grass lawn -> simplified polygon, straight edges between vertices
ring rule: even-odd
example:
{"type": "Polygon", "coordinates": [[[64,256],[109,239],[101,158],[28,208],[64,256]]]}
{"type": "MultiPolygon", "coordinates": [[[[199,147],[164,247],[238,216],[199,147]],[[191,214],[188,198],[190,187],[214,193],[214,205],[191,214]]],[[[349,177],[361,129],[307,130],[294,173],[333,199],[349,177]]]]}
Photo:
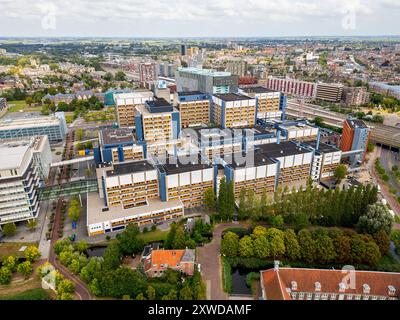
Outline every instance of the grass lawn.
{"type": "Polygon", "coordinates": [[[2,259],[11,255],[14,255],[19,257],[23,257],[23,252],[21,252],[18,250],[22,247],[20,246],[27,246],[36,244],[37,243],[32,243],[14,242],[7,242],[3,243],[0,243],[0,260],[4,260],[2,259]]]}
{"type": "Polygon", "coordinates": [[[146,242],[164,241],[165,240],[167,236],[169,231],[166,231],[156,230],[154,231],[150,231],[146,233],[142,233],[137,237],[141,239],[142,239],[146,242]]]}
{"type": "Polygon", "coordinates": [[[74,117],[73,114],[65,114],[66,123],[69,124],[73,122],[74,121],[74,117]]]}
{"type": "Polygon", "coordinates": [[[7,103],[10,107],[8,108],[8,112],[19,112],[19,111],[24,109],[27,105],[24,99],[20,101],[8,101],[7,103]]]}
{"type": "Polygon", "coordinates": [[[51,296],[49,293],[49,290],[44,290],[44,289],[40,287],[41,288],[36,288],[27,290],[19,293],[7,295],[5,296],[0,296],[0,300],[50,300],[51,296]]]}
{"type": "Polygon", "coordinates": [[[12,298],[13,296],[21,294],[29,290],[41,288],[41,279],[37,276],[33,275],[32,278],[25,280],[12,281],[9,285],[3,285],[5,286],[0,285],[0,299],[8,298],[12,298]]]}

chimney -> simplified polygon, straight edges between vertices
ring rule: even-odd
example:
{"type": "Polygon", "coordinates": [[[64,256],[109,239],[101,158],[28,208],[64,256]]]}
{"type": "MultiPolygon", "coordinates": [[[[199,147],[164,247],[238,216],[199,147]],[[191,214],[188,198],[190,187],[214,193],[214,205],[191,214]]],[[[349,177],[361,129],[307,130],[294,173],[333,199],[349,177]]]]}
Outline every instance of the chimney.
{"type": "Polygon", "coordinates": [[[279,271],[279,267],[280,261],[279,260],[275,260],[274,263],[274,270],[275,272],[279,271]]]}

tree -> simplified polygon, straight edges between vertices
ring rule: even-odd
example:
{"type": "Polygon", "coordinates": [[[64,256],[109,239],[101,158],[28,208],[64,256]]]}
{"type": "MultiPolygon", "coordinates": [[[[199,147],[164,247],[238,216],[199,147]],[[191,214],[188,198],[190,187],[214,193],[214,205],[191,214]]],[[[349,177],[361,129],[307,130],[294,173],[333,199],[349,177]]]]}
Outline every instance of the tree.
{"type": "Polygon", "coordinates": [[[106,270],[113,270],[119,267],[120,263],[121,253],[117,242],[113,242],[108,245],[104,253],[103,258],[104,256],[104,261],[103,265],[106,270]]]}
{"type": "Polygon", "coordinates": [[[373,235],[374,240],[377,245],[378,245],[381,255],[385,255],[389,252],[390,246],[390,239],[389,235],[382,230],[377,233],[373,235]]]}
{"type": "Polygon", "coordinates": [[[182,300],[193,300],[192,289],[188,286],[186,286],[182,288],[179,293],[179,299],[182,300]]]}
{"type": "Polygon", "coordinates": [[[283,227],[284,221],[282,216],[281,215],[277,215],[272,218],[271,223],[272,227],[279,229],[281,229],[283,227]]]}
{"type": "Polygon", "coordinates": [[[126,80],[126,76],[124,72],[122,71],[117,71],[114,76],[114,80],[117,81],[124,81],[126,80]]]}
{"type": "Polygon", "coordinates": [[[108,72],[107,72],[103,75],[103,79],[107,81],[111,81],[113,80],[113,76],[112,73],[108,72]]]}
{"type": "Polygon", "coordinates": [[[30,219],[29,221],[28,219],[27,226],[30,230],[34,230],[37,226],[37,220],[35,219],[30,219]]]}
{"type": "Polygon", "coordinates": [[[310,263],[314,262],[315,258],[315,243],[309,231],[305,229],[302,229],[298,234],[298,240],[301,250],[301,256],[304,261],[308,263],[310,263]]]}
{"type": "Polygon", "coordinates": [[[228,208],[227,209],[228,203],[228,201],[227,196],[228,198],[227,191],[227,187],[225,177],[222,177],[220,182],[218,198],[218,208],[219,214],[222,220],[225,220],[227,216],[228,208]]]}
{"type": "Polygon", "coordinates": [[[80,128],[78,129],[76,129],[75,132],[75,136],[77,140],[81,141],[83,139],[84,135],[84,130],[80,128]]]}
{"type": "Polygon", "coordinates": [[[334,176],[338,184],[340,184],[342,180],[346,177],[347,173],[347,167],[345,165],[341,164],[335,169],[334,176]]]}
{"type": "Polygon", "coordinates": [[[377,244],[373,242],[366,242],[365,247],[365,253],[364,257],[363,262],[371,266],[376,266],[378,263],[381,257],[381,254],[379,248],[377,244]]]}
{"type": "Polygon", "coordinates": [[[6,285],[10,283],[11,281],[12,274],[11,270],[4,266],[0,268],[0,285],[6,285]]]}
{"type": "Polygon", "coordinates": [[[80,217],[81,211],[79,204],[79,201],[78,203],[71,201],[70,206],[68,210],[68,216],[73,222],[77,222],[78,221],[80,217]]]}
{"type": "Polygon", "coordinates": [[[130,255],[138,253],[142,251],[144,247],[144,241],[137,236],[141,233],[139,229],[136,225],[132,224],[128,224],[128,225],[124,231],[116,236],[116,237],[118,241],[118,245],[120,250],[123,255],[130,255]]]}
{"type": "Polygon", "coordinates": [[[204,205],[207,211],[210,212],[214,211],[216,207],[216,198],[212,187],[210,187],[206,189],[204,193],[204,205]]]}
{"type": "Polygon", "coordinates": [[[102,267],[103,258],[101,257],[94,257],[90,258],[87,264],[82,268],[80,272],[80,276],[83,281],[87,283],[91,283],[94,278],[98,278],[102,270],[103,265],[102,267]]]}
{"type": "Polygon", "coordinates": [[[17,268],[18,273],[19,273],[25,277],[26,278],[27,278],[32,274],[33,270],[33,269],[32,265],[30,261],[26,261],[21,263],[20,263],[17,268]]]}
{"type": "Polygon", "coordinates": [[[9,256],[5,258],[4,258],[2,262],[2,266],[7,267],[11,272],[15,272],[16,269],[18,264],[18,259],[14,256],[9,256]]]}
{"type": "Polygon", "coordinates": [[[75,244],[76,251],[77,250],[81,253],[83,253],[88,249],[88,245],[87,241],[83,240],[80,241],[75,244]]]}
{"type": "Polygon", "coordinates": [[[26,104],[29,106],[31,106],[33,102],[33,100],[31,96],[27,96],[25,100],[26,104]]]}
{"type": "Polygon", "coordinates": [[[136,297],[135,301],[136,300],[146,300],[146,299],[143,293],[139,293],[136,297]]]}
{"type": "Polygon", "coordinates": [[[251,237],[247,235],[240,239],[239,242],[239,255],[242,257],[249,258],[247,257],[252,257],[254,253],[253,246],[253,242],[251,237]]]}
{"type": "Polygon", "coordinates": [[[182,225],[178,225],[173,242],[173,249],[185,249],[187,240],[187,234],[185,233],[184,226],[182,225]]]}
{"type": "Polygon", "coordinates": [[[233,257],[238,255],[239,245],[239,237],[238,235],[234,233],[229,231],[224,236],[221,242],[221,254],[226,255],[224,256],[229,256],[233,257]]]}
{"type": "Polygon", "coordinates": [[[147,296],[148,300],[155,300],[156,296],[156,294],[155,290],[152,286],[148,286],[147,290],[146,291],[147,296]]]}
{"type": "Polygon", "coordinates": [[[275,228],[269,228],[266,233],[266,237],[268,241],[269,245],[270,256],[273,258],[276,258],[284,255],[285,253],[284,235],[283,231],[280,230],[275,228]]]}
{"type": "Polygon", "coordinates": [[[234,212],[235,208],[235,204],[234,187],[233,181],[229,181],[227,184],[227,210],[226,214],[227,214],[226,218],[227,220],[231,220],[233,217],[234,212]]]}
{"type": "Polygon", "coordinates": [[[25,258],[29,261],[33,263],[34,262],[38,261],[41,255],[40,251],[39,250],[36,246],[32,245],[30,246],[29,246],[25,249],[24,254],[25,258]]]}
{"type": "Polygon", "coordinates": [[[289,229],[284,232],[285,256],[292,261],[295,261],[301,258],[301,249],[297,239],[297,237],[294,231],[290,229],[289,229]]]}
{"type": "Polygon", "coordinates": [[[253,243],[253,247],[254,255],[259,258],[262,259],[263,259],[267,258],[270,254],[269,245],[268,241],[265,236],[258,236],[254,239],[253,243]]]}
{"type": "MultiPolygon", "coordinates": [[[[67,279],[62,279],[56,286],[58,300],[66,300],[65,299],[65,297],[68,297],[73,294],[75,290],[75,286],[72,281],[71,281],[67,279]],[[63,295],[65,294],[66,295],[63,299],[63,295]]],[[[69,300],[71,299],[66,299],[69,300]]]]}
{"type": "Polygon", "coordinates": [[[309,218],[307,214],[303,213],[296,213],[294,217],[294,227],[296,232],[297,232],[308,227],[309,225],[309,218]]]}
{"type": "Polygon", "coordinates": [[[351,260],[351,244],[350,237],[346,236],[339,236],[339,237],[333,240],[334,246],[336,253],[336,261],[339,263],[349,263],[351,260]]]}
{"type": "Polygon", "coordinates": [[[168,293],[168,294],[163,296],[162,299],[163,300],[177,300],[177,291],[173,289],[168,293]]]}
{"type": "Polygon", "coordinates": [[[3,232],[5,236],[11,236],[15,234],[17,229],[15,223],[8,223],[2,226],[2,228],[3,232]]]}
{"type": "Polygon", "coordinates": [[[351,258],[353,263],[362,263],[366,252],[366,246],[365,242],[361,236],[357,234],[352,237],[350,241],[351,245],[351,258]]]}
{"type": "Polygon", "coordinates": [[[356,226],[359,232],[363,233],[374,234],[382,231],[384,232],[389,235],[392,228],[393,218],[387,209],[382,205],[378,204],[368,205],[367,213],[359,218],[358,222],[356,226]]]}
{"type": "Polygon", "coordinates": [[[313,236],[315,245],[315,250],[316,260],[321,263],[325,264],[329,263],[334,260],[336,253],[332,239],[331,239],[326,231],[322,229],[318,229],[313,232],[313,236]]]}

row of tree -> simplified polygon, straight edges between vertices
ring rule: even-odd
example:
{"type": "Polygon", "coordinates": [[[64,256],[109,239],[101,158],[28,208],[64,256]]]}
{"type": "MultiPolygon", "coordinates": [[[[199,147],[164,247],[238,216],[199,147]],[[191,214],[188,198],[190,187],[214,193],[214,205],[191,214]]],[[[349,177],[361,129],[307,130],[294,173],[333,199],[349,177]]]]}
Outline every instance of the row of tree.
{"type": "Polygon", "coordinates": [[[339,229],[335,228],[328,229],[324,228],[318,228],[312,231],[305,229],[296,234],[291,228],[284,231],[274,228],[267,228],[260,226],[256,226],[250,236],[246,235],[240,238],[237,234],[229,231],[224,235],[221,245],[221,253],[228,257],[233,257],[267,259],[273,260],[278,259],[285,260],[291,262],[297,262],[301,261],[308,264],[328,265],[333,264],[363,264],[375,267],[382,255],[386,254],[389,249],[389,238],[387,234],[382,232],[372,235],[358,234],[354,231],[348,230],[343,231],[339,229]]]}

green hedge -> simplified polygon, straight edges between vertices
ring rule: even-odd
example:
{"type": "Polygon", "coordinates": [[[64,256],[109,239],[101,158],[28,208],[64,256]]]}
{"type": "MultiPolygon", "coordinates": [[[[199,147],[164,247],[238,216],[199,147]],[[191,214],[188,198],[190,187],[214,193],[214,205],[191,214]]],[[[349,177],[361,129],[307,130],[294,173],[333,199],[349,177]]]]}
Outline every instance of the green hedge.
{"type": "Polygon", "coordinates": [[[232,271],[232,267],[228,260],[229,259],[225,257],[221,257],[223,270],[222,279],[223,283],[224,291],[229,294],[232,293],[233,288],[232,271]]]}

